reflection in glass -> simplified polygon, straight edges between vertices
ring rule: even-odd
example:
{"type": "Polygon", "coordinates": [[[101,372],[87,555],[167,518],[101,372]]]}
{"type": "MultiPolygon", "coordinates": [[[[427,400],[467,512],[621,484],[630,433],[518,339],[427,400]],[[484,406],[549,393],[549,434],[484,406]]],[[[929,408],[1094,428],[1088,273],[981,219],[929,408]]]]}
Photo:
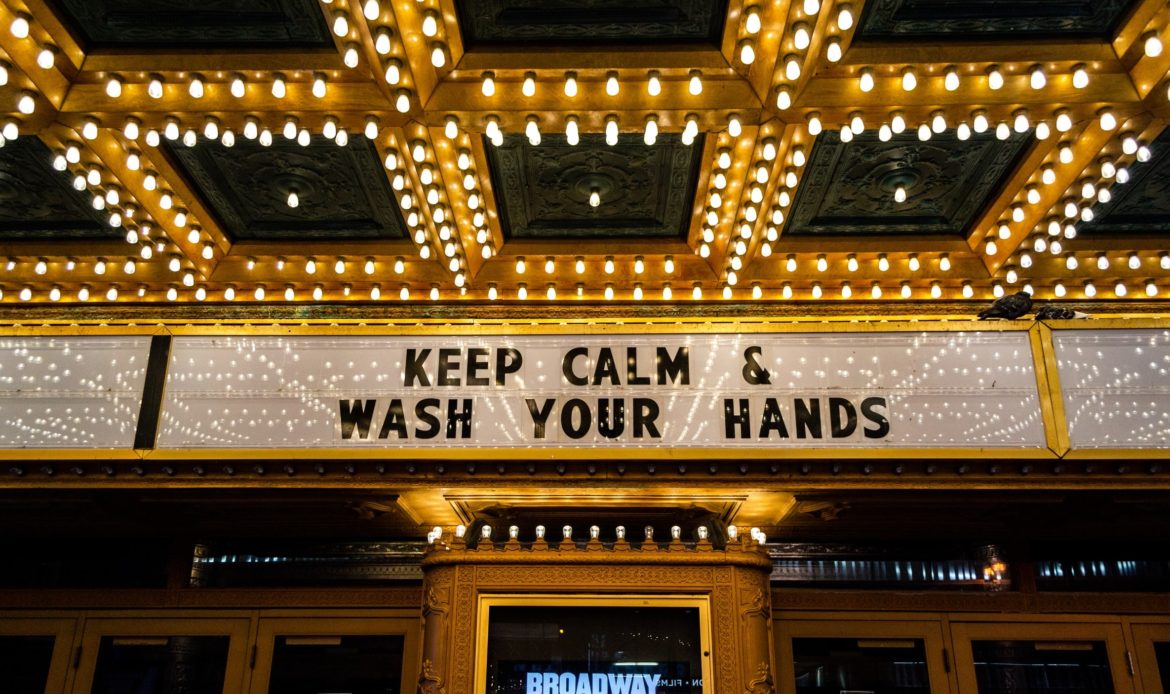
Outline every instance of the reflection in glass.
{"type": "Polygon", "coordinates": [[[1010,694],[1052,692],[1063,694],[1110,694],[1114,692],[1105,643],[1099,642],[974,641],[972,647],[977,682],[980,694],[1010,694]]]}
{"type": "Polygon", "coordinates": [[[1163,692],[1170,692],[1170,642],[1163,642],[1154,644],[1155,653],[1158,671],[1163,692]]]}
{"type": "Polygon", "coordinates": [[[54,643],[54,636],[0,636],[0,676],[3,682],[0,688],[6,694],[44,694],[47,682],[54,643]]]}
{"type": "Polygon", "coordinates": [[[373,636],[277,636],[275,642],[269,688],[270,694],[318,694],[324,692],[343,692],[347,694],[399,694],[404,640],[402,636],[377,635],[373,636]]]}
{"type": "Polygon", "coordinates": [[[230,636],[119,637],[105,636],[101,640],[91,694],[222,694],[226,669],[230,636]]]}
{"type": "Polygon", "coordinates": [[[923,641],[918,639],[793,638],[793,660],[797,691],[801,694],[861,694],[914,693],[929,694],[930,689],[923,641]]]}
{"type": "Polygon", "coordinates": [[[697,608],[649,607],[492,606],[489,617],[487,691],[496,694],[528,694],[537,685],[542,692],[654,691],[658,694],[699,694],[703,691],[699,612],[697,608]]]}

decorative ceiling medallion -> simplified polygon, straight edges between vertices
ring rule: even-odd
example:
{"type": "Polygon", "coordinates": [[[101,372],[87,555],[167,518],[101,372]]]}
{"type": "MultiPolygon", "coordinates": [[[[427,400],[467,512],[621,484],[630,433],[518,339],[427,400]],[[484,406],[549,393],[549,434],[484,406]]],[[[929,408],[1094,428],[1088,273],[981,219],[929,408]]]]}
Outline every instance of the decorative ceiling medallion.
{"type": "Polygon", "coordinates": [[[1025,36],[1032,38],[1092,38],[1109,39],[1135,0],[1074,0],[1058,2],[1054,0],[872,0],[866,4],[855,40],[939,39],[950,38],[961,41],[980,40],[1001,40],[1025,36]]]}
{"type": "Polygon", "coordinates": [[[1031,140],[1029,135],[1014,134],[1004,142],[987,132],[962,142],[952,133],[936,134],[926,143],[910,132],[895,136],[888,142],[881,142],[875,132],[864,132],[846,145],[837,132],[826,132],[816,138],[785,235],[947,234],[964,236],[976,217],[1002,185],[1031,140]],[[900,186],[906,194],[905,202],[897,202],[894,195],[900,186]]]}
{"type": "Polygon", "coordinates": [[[527,43],[561,44],[591,43],[622,43],[641,46],[650,43],[672,43],[701,42],[718,46],[728,8],[728,0],[462,0],[457,3],[464,45],[470,50],[482,46],[527,43]]]}
{"type": "Polygon", "coordinates": [[[615,146],[606,145],[603,135],[582,135],[578,146],[569,145],[564,136],[546,135],[539,146],[531,146],[523,135],[509,135],[499,148],[486,143],[493,185],[505,234],[514,239],[671,237],[685,239],[691,220],[693,196],[699,171],[703,141],[699,136],[691,146],[682,145],[679,134],[661,134],[654,146],[646,146],[639,136],[626,136],[615,146]]]}
{"type": "Polygon", "coordinates": [[[1165,235],[1170,228],[1170,129],[1166,129],[1150,146],[1153,156],[1149,162],[1130,166],[1131,180],[1125,184],[1114,184],[1110,189],[1113,196],[1108,203],[1098,205],[1094,208],[1095,216],[1092,222],[1076,224],[1079,231],[1086,234],[1107,233],[1150,233],[1165,235]]]}
{"type": "Polygon", "coordinates": [[[53,0],[72,25],[73,33],[80,36],[89,47],[219,47],[324,48],[333,49],[334,45],[317,0],[249,0],[245,3],[219,0],[53,0]]]}
{"type": "Polygon", "coordinates": [[[186,147],[179,142],[164,142],[163,149],[210,209],[232,241],[400,239],[407,238],[405,227],[374,145],[363,137],[353,137],[344,148],[325,138],[316,136],[308,147],[279,137],[267,148],[255,142],[240,139],[231,149],[215,142],[202,141],[195,147],[186,147]],[[295,195],[295,206],[290,205],[290,195],[295,195]]]}
{"type": "Polygon", "coordinates": [[[30,136],[7,142],[0,150],[0,239],[17,240],[121,239],[123,231],[109,225],[105,213],[93,208],[90,194],[73,189],[70,184],[72,175],[52,169],[53,154],[45,144],[35,137],[30,136]]]}

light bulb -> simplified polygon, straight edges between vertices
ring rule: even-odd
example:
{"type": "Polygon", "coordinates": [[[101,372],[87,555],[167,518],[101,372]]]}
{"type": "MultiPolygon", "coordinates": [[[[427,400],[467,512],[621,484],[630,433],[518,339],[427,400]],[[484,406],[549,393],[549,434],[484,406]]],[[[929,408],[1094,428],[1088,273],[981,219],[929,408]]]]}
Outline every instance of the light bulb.
{"type": "Polygon", "coordinates": [[[647,117],[644,135],[644,143],[648,146],[654,145],[658,134],[657,117],[652,115],[647,117]]]}
{"type": "Polygon", "coordinates": [[[384,28],[379,28],[375,35],[375,40],[374,44],[376,52],[380,55],[387,55],[391,53],[392,49],[392,37],[389,31],[384,28]]]}
{"type": "Polygon", "coordinates": [[[811,42],[811,33],[807,24],[801,22],[794,24],[793,31],[793,39],[794,47],[798,50],[804,50],[808,48],[811,42]]]}
{"type": "Polygon", "coordinates": [[[320,99],[325,97],[327,88],[325,75],[318,73],[315,74],[311,90],[313,96],[320,99]]]}
{"type": "Polygon", "coordinates": [[[26,115],[31,115],[35,110],[35,97],[33,93],[28,91],[23,91],[17,102],[17,108],[20,113],[26,115]]]}
{"type": "Polygon", "coordinates": [[[274,77],[271,88],[271,92],[274,97],[280,99],[286,98],[287,90],[286,84],[283,75],[276,74],[274,77]]]}
{"type": "Polygon", "coordinates": [[[349,31],[348,17],[345,12],[338,11],[333,14],[333,21],[332,25],[333,33],[338,37],[344,37],[348,35],[349,31]]]}
{"type": "Polygon", "coordinates": [[[115,98],[121,97],[122,92],[122,83],[121,78],[115,75],[111,75],[107,80],[105,90],[108,97],[115,98]]]}
{"type": "Polygon", "coordinates": [[[564,94],[569,97],[575,97],[578,93],[578,86],[575,72],[566,72],[565,75],[564,90],[564,94]]]}
{"type": "Polygon", "coordinates": [[[776,105],[779,110],[786,110],[790,108],[792,104],[792,99],[790,90],[786,87],[780,87],[777,92],[776,105]]]}
{"type": "Polygon", "coordinates": [[[421,27],[423,34],[428,37],[433,37],[437,35],[438,31],[438,16],[432,11],[428,11],[424,13],[424,18],[421,27]]]}
{"type": "Polygon", "coordinates": [[[1115,130],[1118,126],[1118,122],[1113,112],[1109,109],[1104,109],[1099,112],[1099,124],[1102,129],[1106,131],[1110,131],[1115,130]]]}
{"type": "Polygon", "coordinates": [[[689,146],[693,143],[698,134],[698,116],[694,114],[688,114],[686,121],[686,125],[681,135],[681,141],[684,145],[689,146]]]}
{"type": "Polygon", "coordinates": [[[30,31],[30,24],[28,16],[21,13],[17,13],[10,25],[10,33],[16,38],[21,39],[28,38],[30,31]]]}
{"type": "Polygon", "coordinates": [[[944,88],[948,91],[956,91],[960,85],[960,77],[957,68],[953,66],[946,68],[944,80],[944,88]]]}
{"type": "Polygon", "coordinates": [[[613,146],[617,144],[619,132],[618,127],[618,121],[616,116],[607,116],[605,127],[605,137],[607,145],[613,146]]]}
{"type": "Polygon", "coordinates": [[[822,124],[818,113],[813,112],[807,116],[807,123],[808,131],[811,136],[819,135],[822,131],[822,124]]]}
{"type": "Polygon", "coordinates": [[[206,92],[202,78],[198,75],[192,75],[192,76],[188,85],[188,91],[190,96],[197,99],[202,98],[206,92]]]}
{"type": "Polygon", "coordinates": [[[912,67],[905,67],[902,72],[902,86],[903,90],[908,92],[914,90],[917,86],[917,79],[915,71],[912,67]]]}
{"type": "Polygon", "coordinates": [[[1073,67],[1072,83],[1075,89],[1083,89],[1087,87],[1089,83],[1089,75],[1084,64],[1079,64],[1073,67]]]}
{"type": "Polygon", "coordinates": [[[1034,90],[1038,90],[1044,88],[1047,83],[1047,79],[1042,67],[1038,65],[1031,67],[1029,81],[1030,87],[1034,90]]]}
{"type": "Polygon", "coordinates": [[[790,55],[785,58],[785,76],[788,81],[796,81],[801,76],[801,63],[799,58],[794,55],[790,55]]]}
{"type": "MultiPolygon", "coordinates": [[[[835,37],[831,37],[827,43],[826,52],[826,59],[831,63],[839,62],[843,56],[843,51],[840,40],[835,37]]],[[[745,60],[745,65],[749,62],[745,60]]]]}
{"type": "Polygon", "coordinates": [[[660,73],[657,71],[650,71],[648,74],[647,91],[650,96],[657,96],[661,94],[661,86],[660,73]]]}
{"type": "Polygon", "coordinates": [[[803,0],[803,10],[806,15],[814,15],[818,13],[821,7],[821,3],[820,0],[803,0]]]}
{"type": "Polygon", "coordinates": [[[605,90],[606,94],[610,96],[618,96],[620,89],[620,85],[618,79],[618,75],[616,71],[610,71],[607,75],[605,90]]]}
{"type": "Polygon", "coordinates": [[[46,70],[53,68],[56,57],[56,52],[54,48],[50,46],[44,46],[38,53],[36,61],[39,67],[46,70]]]}
{"type": "Polygon", "coordinates": [[[905,188],[901,185],[898,185],[894,192],[894,199],[896,203],[905,203],[907,196],[905,188]]]}
{"type": "Polygon", "coordinates": [[[541,135],[539,129],[537,118],[534,116],[528,116],[525,133],[531,146],[538,146],[541,142],[541,135]]]}
{"type": "Polygon", "coordinates": [[[1157,33],[1151,32],[1144,37],[1144,43],[1143,45],[1145,56],[1153,58],[1160,56],[1163,50],[1163,44],[1157,33]]]}
{"type": "Polygon", "coordinates": [[[442,43],[436,42],[432,44],[431,59],[432,66],[439,68],[443,67],[446,63],[446,52],[442,43]]]}
{"type": "Polygon", "coordinates": [[[998,66],[991,66],[987,72],[988,87],[993,90],[1000,90],[1004,85],[1004,77],[998,66]]]}
{"type": "Polygon", "coordinates": [[[859,87],[860,91],[867,93],[873,90],[875,83],[874,74],[872,68],[862,68],[860,72],[859,81],[859,87]]]}
{"type": "Polygon", "coordinates": [[[689,79],[688,90],[691,95],[698,96],[702,91],[701,71],[697,70],[691,70],[689,74],[689,79]]]}

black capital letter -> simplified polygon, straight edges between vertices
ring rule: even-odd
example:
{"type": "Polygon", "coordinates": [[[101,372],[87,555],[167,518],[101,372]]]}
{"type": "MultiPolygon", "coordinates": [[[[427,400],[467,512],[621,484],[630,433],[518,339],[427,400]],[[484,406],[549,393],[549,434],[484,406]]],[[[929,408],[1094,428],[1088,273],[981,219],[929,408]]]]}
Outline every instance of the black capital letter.
{"type": "Polygon", "coordinates": [[[412,387],[416,378],[422,386],[430,386],[430,381],[424,367],[425,362],[429,357],[431,349],[424,349],[417,353],[416,349],[410,347],[406,352],[406,364],[404,372],[404,386],[408,387],[412,387]]]}

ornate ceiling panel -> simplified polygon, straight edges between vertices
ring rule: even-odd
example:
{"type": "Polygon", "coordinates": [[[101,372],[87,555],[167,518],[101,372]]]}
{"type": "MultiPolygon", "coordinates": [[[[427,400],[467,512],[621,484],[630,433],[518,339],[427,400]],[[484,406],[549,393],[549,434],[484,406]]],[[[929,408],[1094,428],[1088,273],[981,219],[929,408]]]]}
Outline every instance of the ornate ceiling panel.
{"type": "Polygon", "coordinates": [[[718,45],[728,7],[728,0],[465,0],[457,3],[463,39],[467,47],[528,43],[567,44],[596,43],[625,43],[639,45],[654,43],[703,42],[718,45]]]}
{"type": "Polygon", "coordinates": [[[917,301],[940,308],[1028,289],[1040,300],[1162,302],[1170,295],[1170,260],[1163,223],[1170,215],[1169,141],[1158,138],[1170,119],[1170,7],[1159,0],[751,0],[402,0],[158,0],[0,0],[0,144],[0,158],[18,162],[0,170],[6,238],[0,304],[94,303],[237,303],[241,310],[293,311],[318,301],[323,315],[367,301],[370,311],[440,301],[452,317],[497,300],[580,306],[645,302],[676,316],[684,302],[797,300],[819,316],[842,314],[826,302],[867,301],[867,313],[917,301]],[[987,135],[959,140],[974,130],[1019,132],[1002,142],[987,135]],[[883,144],[876,135],[904,126],[906,134],[883,144]],[[21,146],[40,147],[49,147],[21,164],[21,146]],[[537,278],[523,269],[536,257],[546,271],[537,278]],[[290,123],[306,148],[280,137],[290,123]],[[270,149],[255,144],[263,132],[277,133],[270,149]],[[335,272],[309,270],[324,260],[335,272]],[[620,145],[603,144],[616,129],[620,145]]]}
{"type": "Polygon", "coordinates": [[[486,146],[503,228],[511,239],[569,238],[607,238],[670,237],[685,239],[691,222],[692,202],[704,144],[700,138],[688,147],[674,134],[661,136],[653,146],[647,146],[638,138],[627,136],[615,146],[609,146],[602,135],[584,135],[577,146],[569,145],[564,136],[546,136],[538,146],[532,146],[524,136],[508,136],[500,147],[486,146]],[[589,201],[595,191],[597,206],[589,201]]]}
{"type": "Polygon", "coordinates": [[[30,137],[9,142],[0,149],[0,240],[51,240],[118,239],[123,235],[120,230],[109,225],[104,214],[91,205],[92,195],[71,188],[72,175],[51,169],[53,154],[39,139],[30,137]]]}
{"type": "Polygon", "coordinates": [[[1046,38],[1109,38],[1130,7],[1136,4],[1136,0],[1077,0],[1065,1],[1043,0],[873,0],[866,5],[857,36],[858,40],[894,40],[950,39],[961,41],[979,40],[984,41],[1001,40],[1013,37],[1046,38]]]}
{"type": "Polygon", "coordinates": [[[244,139],[230,148],[210,141],[189,148],[179,142],[163,144],[168,156],[198,192],[233,241],[406,239],[402,217],[374,146],[366,138],[356,137],[343,147],[318,136],[306,147],[278,135],[269,148],[244,139]],[[290,195],[295,195],[296,207],[290,205],[290,195]]]}
{"type": "Polygon", "coordinates": [[[802,184],[798,190],[786,235],[948,234],[965,235],[986,203],[1012,171],[1031,138],[1020,134],[1001,142],[988,132],[963,142],[950,133],[935,135],[926,143],[910,132],[895,136],[888,142],[881,142],[874,132],[865,133],[844,144],[837,132],[826,132],[817,137],[802,184]],[[897,192],[900,187],[906,193],[903,201],[897,192]]]}
{"type": "Polygon", "coordinates": [[[243,3],[233,0],[55,0],[74,29],[89,47],[197,47],[216,46],[305,48],[312,47],[332,48],[333,43],[315,0],[249,0],[243,3]]]}

